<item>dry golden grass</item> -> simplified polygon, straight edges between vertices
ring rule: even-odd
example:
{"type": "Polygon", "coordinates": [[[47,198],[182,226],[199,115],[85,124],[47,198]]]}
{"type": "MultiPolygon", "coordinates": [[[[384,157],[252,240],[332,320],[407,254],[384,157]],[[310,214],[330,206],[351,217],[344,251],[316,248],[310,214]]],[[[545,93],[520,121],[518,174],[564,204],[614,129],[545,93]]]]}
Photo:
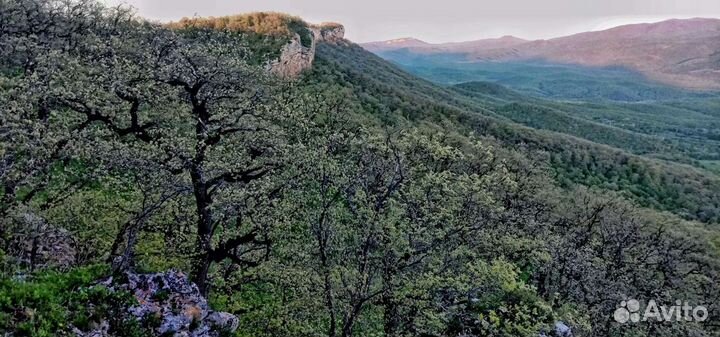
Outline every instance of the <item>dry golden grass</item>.
{"type": "Polygon", "coordinates": [[[279,36],[287,36],[291,35],[293,31],[293,27],[307,27],[307,24],[300,18],[282,13],[270,12],[255,12],[246,14],[218,17],[194,18],[183,18],[177,22],[170,23],[169,26],[173,28],[200,28],[248,32],[264,35],[279,36]]]}

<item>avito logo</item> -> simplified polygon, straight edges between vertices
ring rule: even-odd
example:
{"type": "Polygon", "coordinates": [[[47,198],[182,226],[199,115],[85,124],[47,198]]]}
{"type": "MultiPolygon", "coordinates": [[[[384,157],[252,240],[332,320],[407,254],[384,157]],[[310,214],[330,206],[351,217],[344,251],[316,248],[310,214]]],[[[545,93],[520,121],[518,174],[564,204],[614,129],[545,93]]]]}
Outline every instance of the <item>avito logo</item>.
{"type": "Polygon", "coordinates": [[[644,310],[641,310],[641,304],[638,300],[632,299],[621,302],[619,307],[614,312],[613,317],[617,322],[621,323],[647,321],[653,319],[656,321],[668,321],[672,322],[689,321],[701,322],[707,319],[708,315],[708,311],[706,307],[702,306],[692,306],[686,301],[677,300],[674,305],[669,306],[663,305],[658,305],[655,300],[648,301],[644,310]]]}

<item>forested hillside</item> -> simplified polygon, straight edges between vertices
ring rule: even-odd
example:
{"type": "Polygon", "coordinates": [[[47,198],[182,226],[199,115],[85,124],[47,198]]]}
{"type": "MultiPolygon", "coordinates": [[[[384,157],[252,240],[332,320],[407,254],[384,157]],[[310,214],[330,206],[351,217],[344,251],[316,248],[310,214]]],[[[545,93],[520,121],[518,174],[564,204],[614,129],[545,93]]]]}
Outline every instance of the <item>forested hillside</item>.
{"type": "MultiPolygon", "coordinates": [[[[591,116],[590,108],[606,115],[619,114],[612,106],[554,103],[524,96],[503,88],[488,89],[467,84],[451,89],[439,87],[408,74],[357,46],[341,47],[328,45],[321,48],[318,56],[328,61],[327,67],[343,73],[336,79],[351,87],[360,86],[358,99],[370,111],[384,118],[423,120],[452,123],[452,128],[491,137],[510,148],[528,150],[539,156],[545,156],[561,185],[568,186],[577,183],[618,191],[646,206],[673,211],[685,217],[716,223],[718,219],[720,180],[716,174],[681,163],[701,165],[687,154],[694,144],[710,147],[710,151],[696,157],[713,156],[717,148],[713,141],[693,143],[692,137],[670,140],[618,127],[614,127],[582,118],[580,110],[591,116]],[[677,161],[656,160],[652,157],[677,161]]],[[[705,123],[711,125],[718,121],[705,114],[705,123]]]]}
{"type": "Polygon", "coordinates": [[[537,101],[506,89],[481,83],[445,88],[415,77],[346,40],[320,41],[311,67],[295,79],[277,78],[267,67],[278,54],[270,51],[288,42],[286,32],[303,32],[311,26],[295,17],[259,14],[163,25],[142,20],[125,8],[108,8],[94,1],[0,0],[0,213],[0,333],[10,336],[505,336],[538,336],[563,322],[578,336],[715,336],[717,325],[700,322],[619,324],[612,319],[619,302],[629,298],[650,298],[671,304],[680,299],[708,307],[708,322],[718,321],[720,183],[713,173],[693,166],[695,158],[674,143],[656,143],[643,133],[600,125],[537,101]],[[573,134],[542,120],[525,120],[524,110],[578,127],[573,134]],[[210,317],[208,307],[236,316],[234,324],[208,325],[224,315],[210,317]],[[204,298],[191,303],[179,301],[175,288],[204,298]],[[178,281],[187,274],[194,285],[178,281]]]}
{"type": "Polygon", "coordinates": [[[486,61],[468,62],[463,54],[450,53],[430,55],[413,53],[405,48],[400,50],[380,51],[376,54],[400,65],[412,73],[438,83],[449,85],[473,81],[486,81],[501,84],[532,96],[563,100],[594,101],[598,100],[624,102],[639,102],[656,100],[663,101],[691,98],[700,98],[717,97],[717,90],[691,90],[674,87],[652,81],[638,72],[619,66],[593,67],[571,64],[554,63],[540,60],[512,61],[486,61]]]}

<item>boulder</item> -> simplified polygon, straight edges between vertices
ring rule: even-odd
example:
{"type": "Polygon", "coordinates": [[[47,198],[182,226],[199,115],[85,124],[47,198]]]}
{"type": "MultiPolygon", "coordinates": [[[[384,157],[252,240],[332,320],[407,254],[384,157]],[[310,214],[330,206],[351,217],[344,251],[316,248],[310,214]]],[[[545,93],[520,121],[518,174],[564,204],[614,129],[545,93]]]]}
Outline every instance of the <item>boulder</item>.
{"type": "MultiPolygon", "coordinates": [[[[155,329],[156,335],[180,337],[217,337],[223,332],[233,332],[237,329],[239,322],[237,317],[229,313],[213,311],[194,283],[190,282],[185,274],[178,271],[171,270],[166,272],[146,274],[126,273],[123,282],[119,282],[111,277],[100,282],[100,285],[106,286],[112,291],[127,291],[135,297],[138,304],[127,308],[128,319],[134,319],[142,322],[148,319],[155,319],[159,321],[155,329]]],[[[75,329],[75,334],[79,337],[97,337],[108,336],[106,324],[100,323],[98,328],[88,332],[83,332],[75,329]]]]}
{"type": "Polygon", "coordinates": [[[552,329],[549,333],[544,330],[540,331],[539,337],[573,337],[574,335],[571,328],[562,321],[556,321],[552,329]]]}

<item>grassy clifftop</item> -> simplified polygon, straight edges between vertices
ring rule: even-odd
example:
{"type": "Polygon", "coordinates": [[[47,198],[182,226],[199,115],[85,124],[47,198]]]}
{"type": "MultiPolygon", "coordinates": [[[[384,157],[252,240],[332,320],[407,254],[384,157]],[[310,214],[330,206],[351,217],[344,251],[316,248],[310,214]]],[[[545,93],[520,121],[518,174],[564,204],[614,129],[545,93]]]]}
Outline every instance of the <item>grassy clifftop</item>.
{"type": "Polygon", "coordinates": [[[307,48],[311,48],[315,38],[323,38],[327,36],[331,39],[341,38],[345,30],[341,24],[329,22],[318,24],[310,24],[298,17],[283,13],[273,12],[253,12],[243,14],[215,17],[198,17],[190,18],[186,17],[176,22],[169,23],[167,26],[173,29],[189,31],[198,30],[215,30],[243,34],[248,48],[252,53],[254,60],[262,63],[279,57],[283,47],[294,39],[298,39],[301,46],[307,48]]]}
{"type": "Polygon", "coordinates": [[[217,17],[182,18],[180,21],[171,23],[169,26],[175,28],[202,28],[220,30],[227,30],[279,37],[291,37],[293,34],[309,27],[307,23],[298,17],[282,13],[272,12],[254,12],[245,14],[217,17]]]}

